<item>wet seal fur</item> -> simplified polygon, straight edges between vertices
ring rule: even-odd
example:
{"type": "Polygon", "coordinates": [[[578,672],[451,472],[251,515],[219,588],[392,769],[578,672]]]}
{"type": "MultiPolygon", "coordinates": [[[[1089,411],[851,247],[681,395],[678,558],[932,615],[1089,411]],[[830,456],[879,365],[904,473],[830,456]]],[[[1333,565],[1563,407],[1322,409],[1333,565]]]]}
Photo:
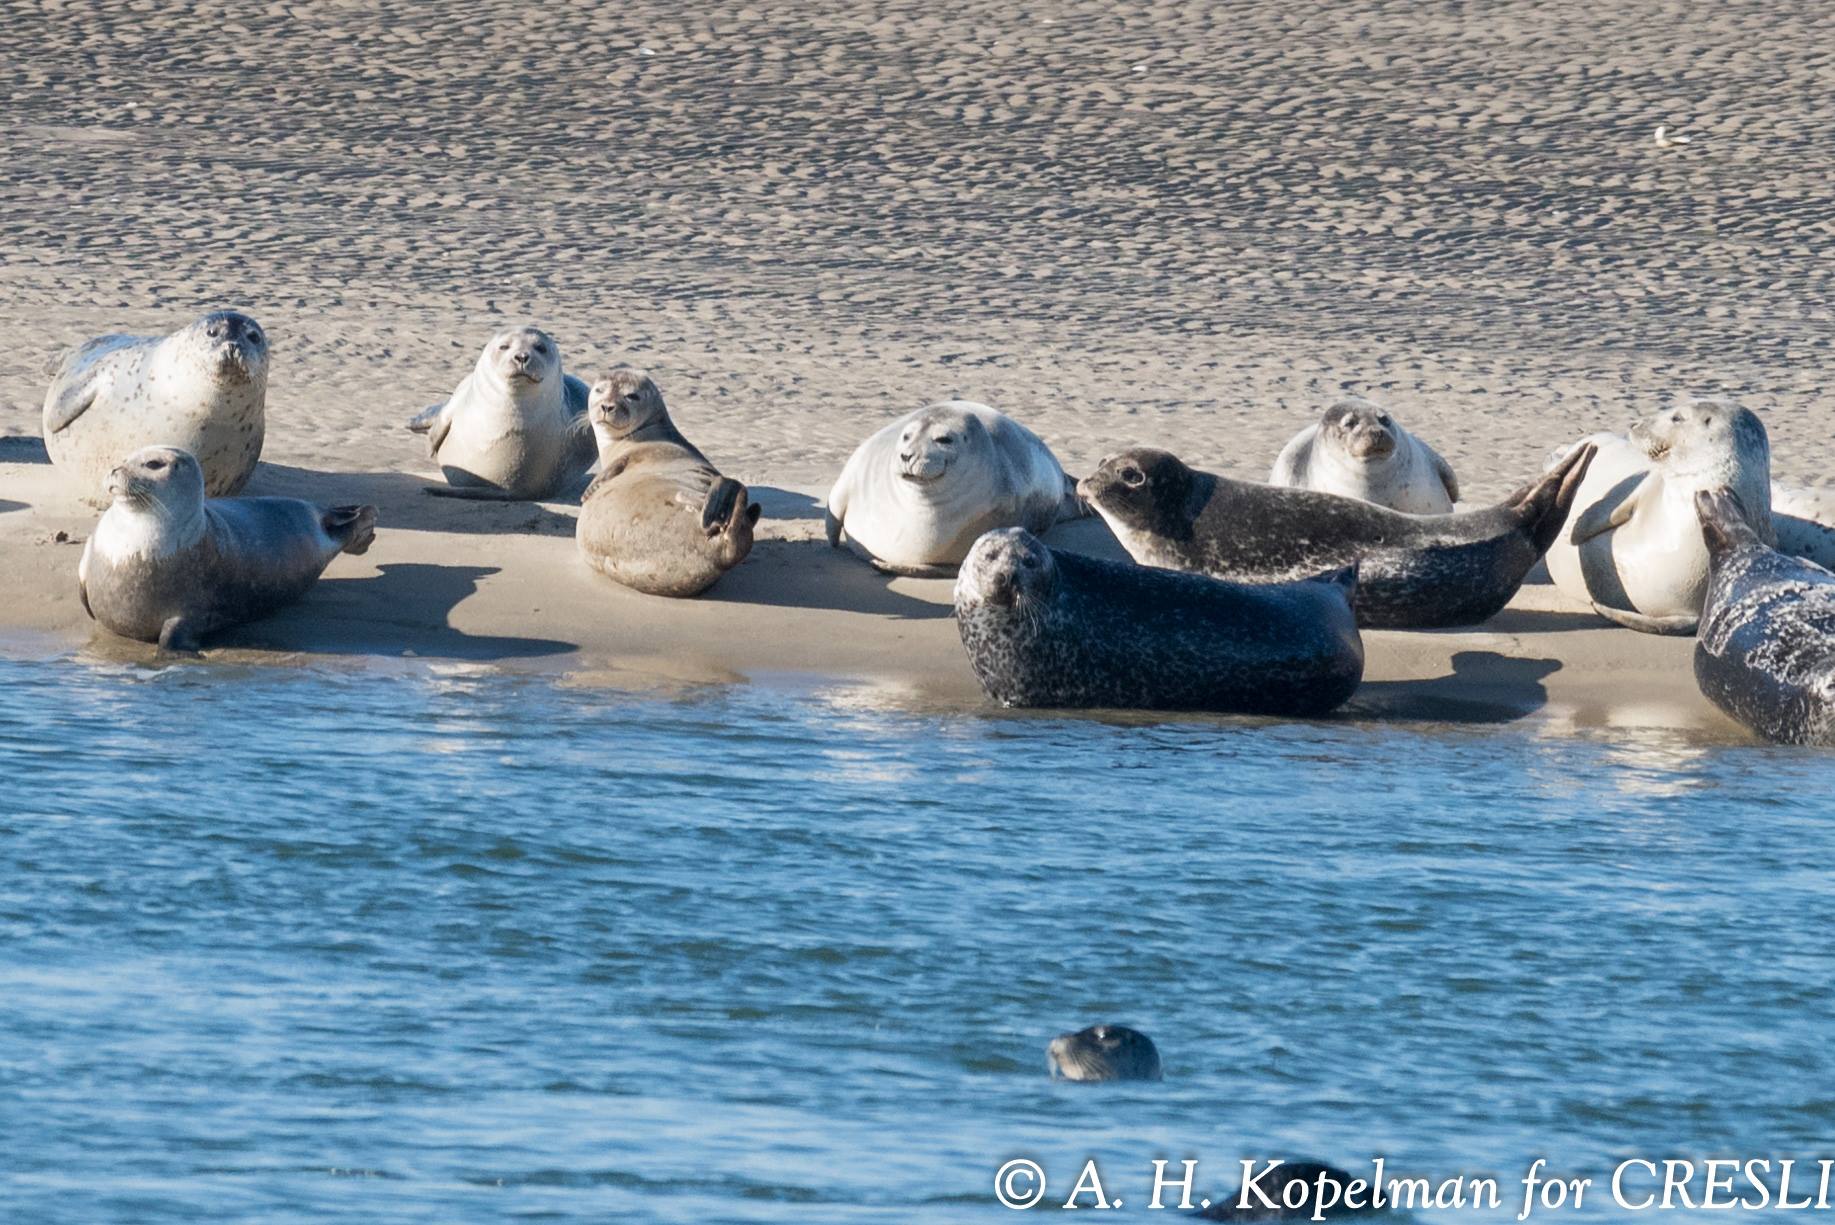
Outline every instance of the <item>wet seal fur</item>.
{"type": "Polygon", "coordinates": [[[722,475],[674,426],[657,385],[640,370],[619,366],[591,387],[589,415],[599,447],[600,473],[584,493],[576,530],[576,545],[590,566],[623,585],[655,596],[686,597],[700,594],[749,554],[762,507],[750,502],[746,485],[722,475]]]}
{"type": "Polygon", "coordinates": [[[1560,530],[1593,452],[1582,446],[1556,468],[1491,508],[1443,516],[1412,516],[1336,495],[1243,482],[1192,469],[1167,452],[1141,448],[1110,456],[1078,487],[1136,562],[1253,584],[1291,580],[1355,564],[1359,570],[1354,601],[1359,625],[1368,627],[1431,628],[1479,624],[1501,611],[1560,530]]]}
{"type": "Polygon", "coordinates": [[[1599,614],[1619,624],[1649,633],[1688,634],[1695,631],[1708,581],[1708,558],[1695,506],[1695,493],[1723,486],[1733,488],[1766,543],[1776,544],[1770,504],[1769,444],[1766,429],[1755,414],[1727,400],[1701,400],[1656,412],[1633,426],[1628,437],[1594,436],[1596,458],[1577,496],[1572,526],[1550,549],[1547,560],[1550,577],[1567,597],[1590,604],[1599,614]]]}
{"type": "Polygon", "coordinates": [[[254,471],[264,443],[269,344],[265,331],[248,315],[226,310],[210,313],[163,338],[104,334],[59,354],[47,371],[52,377],[43,407],[43,436],[50,461],[71,474],[80,497],[94,506],[107,504],[107,476],[124,457],[151,445],[176,446],[192,454],[202,468],[207,495],[217,497],[238,493],[254,471]]]}
{"type": "Polygon", "coordinates": [[[1052,1040],[1047,1049],[1047,1061],[1052,1077],[1077,1082],[1104,1082],[1126,1080],[1159,1080],[1163,1079],[1160,1056],[1155,1045],[1147,1035],[1129,1027],[1109,1024],[1098,1024],[1076,1032],[1062,1034],[1052,1040]]]}
{"type": "Polygon", "coordinates": [[[1442,514],[1451,512],[1459,496],[1459,485],[1450,465],[1439,453],[1401,427],[1387,410],[1361,397],[1350,396],[1327,407],[1320,421],[1297,434],[1279,454],[1267,482],[1272,485],[1337,494],[1412,514],[1442,514]]]}
{"type": "Polygon", "coordinates": [[[147,447],[132,454],[111,473],[108,487],[114,499],[87,541],[78,569],[79,589],[86,613],[114,633],[177,651],[196,651],[205,635],[265,616],[303,597],[338,553],[363,554],[373,540],[376,512],[373,506],[322,507],[292,498],[206,499],[200,466],[188,452],[172,447],[147,447]]]}
{"type": "Polygon", "coordinates": [[[1781,553],[1764,540],[1736,493],[1723,489],[1696,492],[1695,499],[1711,571],[1693,660],[1700,691],[1718,708],[1767,740],[1792,744],[1835,746],[1835,574],[1813,563],[1781,553]]]}
{"type": "Polygon", "coordinates": [[[960,636],[977,679],[988,696],[1006,706],[1193,710],[1297,716],[1323,715],[1347,701],[1361,681],[1365,653],[1351,608],[1355,570],[1297,583],[1249,585],[1090,558],[1050,549],[1025,529],[1009,528],[984,534],[964,561],[955,588],[955,609],[960,636]]]}
{"type": "Polygon", "coordinates": [[[951,576],[980,535],[997,528],[1018,527],[1041,534],[1058,521],[1088,513],[1075,496],[1074,485],[1044,442],[1011,418],[983,404],[955,399],[921,408],[881,428],[854,451],[827,497],[826,532],[831,547],[843,544],[880,569],[899,575],[951,576]]]}
{"type": "Polygon", "coordinates": [[[429,453],[440,466],[449,485],[427,487],[426,492],[435,496],[482,500],[540,500],[571,497],[580,492],[596,454],[587,416],[588,388],[583,381],[564,372],[559,347],[547,333],[530,326],[500,331],[487,342],[470,372],[443,403],[431,406],[407,423],[410,430],[428,435],[429,453]]]}

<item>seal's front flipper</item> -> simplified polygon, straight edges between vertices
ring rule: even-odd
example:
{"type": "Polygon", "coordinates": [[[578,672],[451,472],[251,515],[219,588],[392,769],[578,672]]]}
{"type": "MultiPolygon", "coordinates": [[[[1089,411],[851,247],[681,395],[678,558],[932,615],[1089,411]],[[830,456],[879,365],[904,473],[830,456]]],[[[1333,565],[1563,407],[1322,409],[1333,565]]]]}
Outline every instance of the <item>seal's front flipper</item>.
{"type": "Polygon", "coordinates": [[[1595,602],[1592,607],[1601,616],[1620,625],[1646,633],[1671,636],[1687,636],[1696,633],[1700,615],[1677,615],[1662,617],[1653,617],[1608,607],[1595,602]]]}
{"type": "Polygon", "coordinates": [[[832,509],[825,509],[825,527],[828,544],[832,548],[839,548],[841,544],[843,525],[832,509]]]}
{"type": "Polygon", "coordinates": [[[162,627],[158,641],[159,650],[163,653],[178,655],[197,656],[200,652],[200,644],[194,628],[183,616],[176,616],[167,620],[162,627]]]}
{"type": "Polygon", "coordinates": [[[711,537],[738,526],[742,518],[755,525],[763,509],[759,506],[748,502],[746,487],[740,482],[732,478],[720,477],[709,490],[701,509],[701,524],[704,532],[711,537]]]}
{"type": "Polygon", "coordinates": [[[446,403],[442,402],[430,406],[409,420],[407,425],[408,431],[423,434],[428,433],[444,408],[446,403]]]}

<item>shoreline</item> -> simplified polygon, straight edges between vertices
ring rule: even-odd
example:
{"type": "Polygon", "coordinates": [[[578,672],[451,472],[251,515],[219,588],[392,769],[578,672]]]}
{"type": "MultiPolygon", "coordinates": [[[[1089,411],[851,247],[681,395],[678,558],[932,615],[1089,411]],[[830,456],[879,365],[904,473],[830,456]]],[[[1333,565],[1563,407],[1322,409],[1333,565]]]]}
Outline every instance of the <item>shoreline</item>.
{"type": "MultiPolygon", "coordinates": [[[[206,659],[241,664],[321,663],[367,667],[463,664],[564,675],[570,682],[626,687],[755,681],[773,674],[828,678],[883,689],[890,704],[965,711],[1000,709],[982,695],[963,655],[950,611],[952,580],[892,577],[825,543],[818,490],[760,485],[752,491],[765,510],[753,554],[702,598],[674,601],[624,590],[581,564],[571,537],[575,508],[561,503],[476,503],[427,498],[420,489],[429,479],[406,473],[326,473],[264,461],[246,493],[334,502],[373,501],[380,507],[377,541],[363,557],[338,557],[306,600],[267,619],[217,636],[206,659]]],[[[1637,635],[1572,604],[1542,581],[1539,566],[1505,611],[1479,628],[1430,631],[1367,630],[1365,682],[1335,720],[1494,725],[1531,719],[1541,731],[1631,726],[1670,729],[1716,741],[1750,743],[1749,737],[1702,698],[1691,676],[1693,640],[1637,635]]],[[[74,577],[81,546],[98,514],[61,494],[48,463],[0,462],[0,482],[9,494],[0,513],[0,561],[14,584],[0,627],[0,656],[42,658],[76,654],[123,662],[150,662],[154,649],[101,632],[82,612],[74,577]]],[[[1054,547],[1125,559],[1099,518],[1059,525],[1046,538],[1054,547]]],[[[5,452],[10,460],[35,443],[13,439],[5,452]]]]}

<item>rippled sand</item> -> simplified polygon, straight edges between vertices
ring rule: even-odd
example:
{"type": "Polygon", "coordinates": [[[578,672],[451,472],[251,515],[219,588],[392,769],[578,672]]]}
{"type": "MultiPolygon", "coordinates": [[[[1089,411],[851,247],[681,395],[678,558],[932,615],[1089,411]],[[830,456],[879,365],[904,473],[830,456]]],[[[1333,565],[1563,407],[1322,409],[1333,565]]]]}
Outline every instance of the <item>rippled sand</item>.
{"type": "MultiPolygon", "coordinates": [[[[379,16],[354,6],[248,6],[188,13],[156,5],[2,6],[16,40],[0,63],[7,159],[0,191],[0,428],[35,435],[49,353],[104,329],[167,330],[208,305],[240,304],[275,337],[268,459],[296,468],[366,474],[428,471],[402,419],[450,389],[501,320],[530,317],[552,330],[581,374],[624,359],[652,368],[690,437],[749,482],[818,491],[875,422],[945,394],[980,398],[1025,418],[1076,471],[1123,444],[1158,443],[1208,467],[1261,477],[1283,442],[1341,388],[1375,394],[1451,459],[1478,500],[1518,484],[1558,442],[1628,420],[1674,390],[1730,393],[1767,412],[1781,476],[1812,481],[1826,473],[1832,284],[1826,100],[1835,90],[1835,11],[1815,4],[1633,4],[1085,5],[1033,4],[758,5],[714,10],[628,4],[593,15],[505,5],[379,16]],[[1691,142],[1658,148],[1659,123],[1691,142]]],[[[371,479],[389,521],[436,529],[405,477],[371,479]]],[[[51,574],[11,522],[51,526],[38,512],[0,521],[14,569],[51,574]]],[[[447,507],[473,535],[517,528],[516,511],[447,507]]]]}

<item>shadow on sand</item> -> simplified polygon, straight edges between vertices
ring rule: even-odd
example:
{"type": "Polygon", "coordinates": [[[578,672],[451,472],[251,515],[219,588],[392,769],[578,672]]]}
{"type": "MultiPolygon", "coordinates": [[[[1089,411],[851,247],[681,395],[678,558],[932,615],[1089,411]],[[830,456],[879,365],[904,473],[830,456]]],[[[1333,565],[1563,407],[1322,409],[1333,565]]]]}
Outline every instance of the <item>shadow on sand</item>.
{"type": "Polygon", "coordinates": [[[572,537],[575,529],[575,516],[553,508],[565,503],[478,501],[431,496],[425,490],[443,487],[441,482],[418,475],[391,471],[333,472],[262,462],[242,494],[249,496],[271,496],[299,498],[323,505],[368,504],[377,506],[379,531],[392,529],[471,534],[526,534],[572,537]]]}
{"type": "Polygon", "coordinates": [[[378,575],[369,578],[324,578],[303,601],[264,620],[219,634],[211,646],[334,654],[412,655],[425,658],[479,661],[544,657],[575,651],[578,644],[552,639],[514,636],[471,635],[451,625],[450,614],[457,605],[477,591],[479,580],[499,572],[495,567],[401,563],[380,565],[378,575]]]}
{"type": "Polygon", "coordinates": [[[1424,680],[1365,682],[1341,712],[1347,718],[1438,722],[1505,723],[1526,717],[1546,705],[1547,693],[1542,681],[1563,667],[1559,660],[1515,658],[1488,651],[1463,651],[1452,656],[1452,674],[1424,680]]]}
{"type": "Polygon", "coordinates": [[[0,463],[46,464],[50,462],[44,443],[40,438],[24,435],[15,435],[0,438],[0,463]]]}

